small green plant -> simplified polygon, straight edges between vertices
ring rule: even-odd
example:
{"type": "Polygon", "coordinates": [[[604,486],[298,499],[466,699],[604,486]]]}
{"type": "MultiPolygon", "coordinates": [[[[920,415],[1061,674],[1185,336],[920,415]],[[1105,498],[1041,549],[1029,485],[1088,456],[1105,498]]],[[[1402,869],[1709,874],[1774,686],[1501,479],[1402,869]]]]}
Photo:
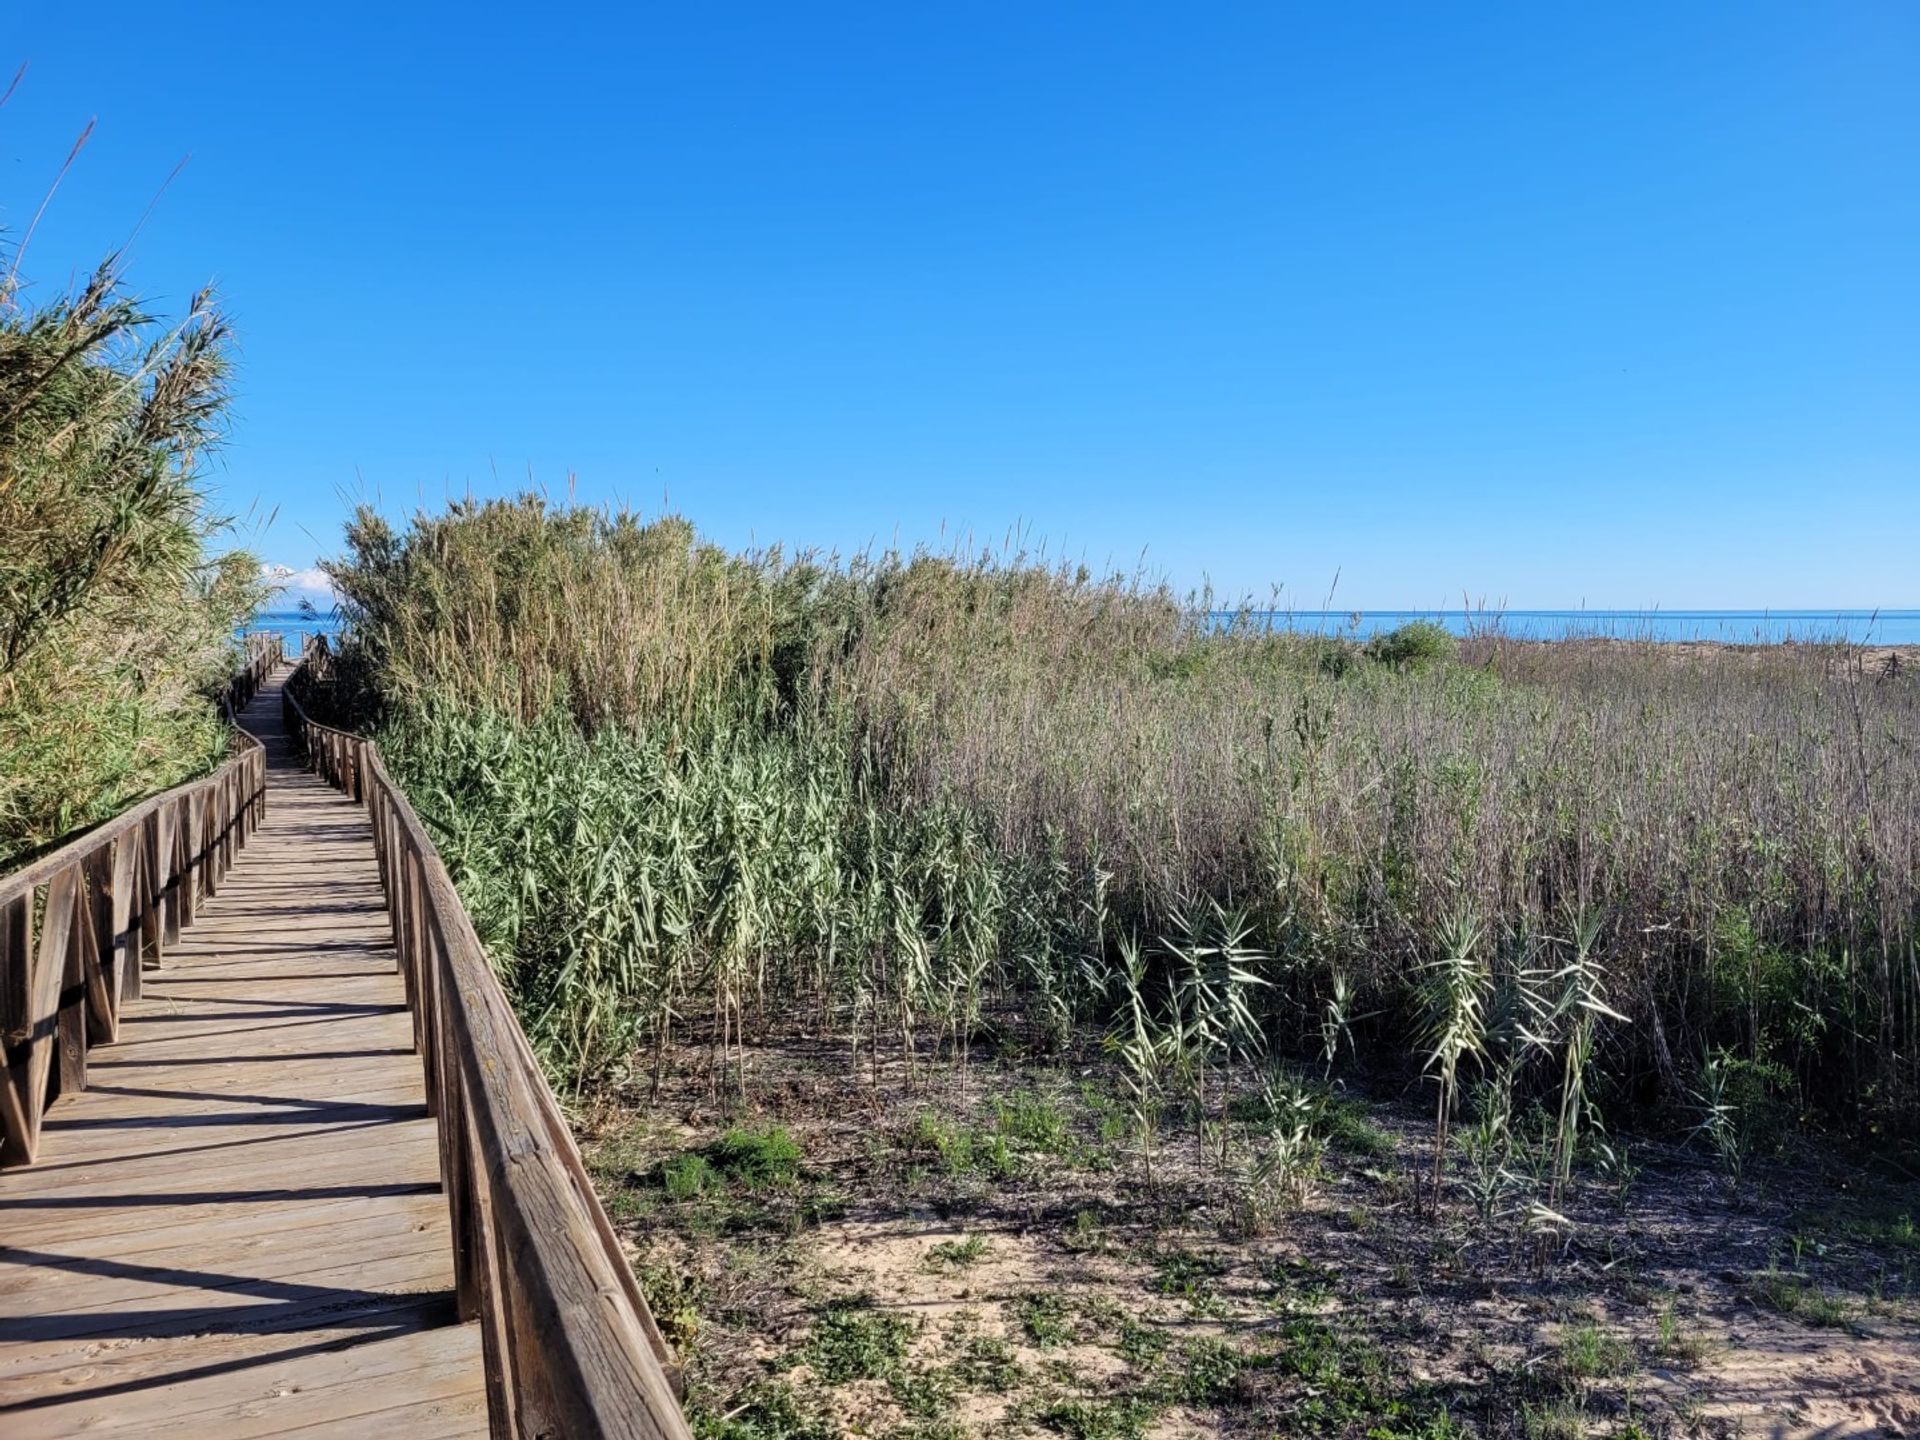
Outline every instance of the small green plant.
{"type": "Polygon", "coordinates": [[[1320,1023],[1324,1078],[1330,1079],[1343,1042],[1351,1055],[1356,1049],[1352,1033],[1352,983],[1344,970],[1335,970],[1331,978],[1329,992],[1322,1008],[1320,1023]]]}
{"type": "Polygon", "coordinates": [[[1752,1302],[1812,1326],[1835,1328],[1845,1327],[1851,1322],[1852,1308],[1843,1298],[1833,1295],[1799,1274],[1771,1269],[1750,1274],[1743,1287],[1744,1294],[1752,1302]]]}
{"type": "Polygon", "coordinates": [[[1699,1071],[1699,1086],[1692,1094],[1700,1116],[1693,1133],[1706,1140],[1730,1180],[1737,1185],[1762,1135],[1770,1133],[1777,1136],[1785,1131],[1786,1107],[1781,1098],[1792,1085],[1791,1076],[1779,1066],[1742,1058],[1721,1047],[1709,1052],[1699,1071]]]}
{"type": "Polygon", "coordinates": [[[1162,1295],[1179,1297],[1198,1307],[1209,1307],[1215,1303],[1215,1281],[1226,1274],[1227,1266],[1214,1257],[1187,1250],[1174,1250],[1163,1254],[1156,1262],[1155,1290],[1162,1295]]]}
{"type": "Polygon", "coordinates": [[[1653,1349],[1655,1358],[1673,1367],[1691,1368],[1699,1364],[1706,1352],[1705,1342],[1698,1336],[1683,1329],[1673,1301],[1669,1298],[1656,1310],[1653,1349]]]}
{"type": "Polygon", "coordinates": [[[999,1130],[982,1131],[965,1127],[923,1111],[916,1119],[909,1143],[918,1150],[931,1152],[938,1160],[941,1171],[952,1176],[977,1174],[996,1179],[1011,1179],[1018,1171],[1018,1163],[1010,1147],[1007,1135],[999,1130]]]}
{"type": "Polygon", "coordinates": [[[1011,1392],[1023,1381],[1024,1373],[1011,1346],[1003,1340],[994,1337],[974,1335],[966,1339],[958,1357],[951,1362],[949,1368],[959,1382],[971,1388],[1001,1393],[1011,1392]]]}
{"type": "Polygon", "coordinates": [[[1110,1247],[1110,1239],[1106,1225],[1100,1212],[1090,1208],[1082,1208],[1076,1211],[1072,1220],[1060,1235],[1061,1243],[1070,1250],[1085,1253],[1101,1253],[1110,1247]]]}
{"type": "Polygon", "coordinates": [[[1157,1393],[1171,1403],[1206,1406],[1217,1406],[1233,1393],[1248,1359],[1238,1350],[1220,1337],[1207,1336],[1188,1340],[1181,1345],[1171,1367],[1156,1387],[1157,1393]]]}
{"type": "Polygon", "coordinates": [[[1070,1130],[1066,1115],[1054,1101],[1036,1092],[1022,1091],[997,1100],[994,1105],[996,1129],[1003,1135],[1034,1149],[1055,1154],[1069,1148],[1070,1130]]]}
{"type": "Polygon", "coordinates": [[[1558,1363],[1562,1374],[1577,1383],[1632,1374],[1637,1359],[1630,1341],[1604,1331],[1596,1324],[1585,1324],[1563,1334],[1558,1347],[1558,1363]]]}
{"type": "Polygon", "coordinates": [[[803,1400],[793,1387],[783,1382],[758,1383],[734,1401],[723,1414],[716,1414],[695,1399],[687,1405],[689,1424],[697,1440],[839,1440],[839,1432],[832,1422],[803,1400]]]}
{"type": "Polygon", "coordinates": [[[1076,1399],[1056,1401],[1041,1409],[1036,1418],[1046,1428],[1071,1440],[1141,1440],[1157,1413],[1154,1406],[1136,1396],[1109,1400],[1076,1399]]]}
{"type": "Polygon", "coordinates": [[[1427,1070],[1438,1081],[1432,1167],[1432,1205],[1438,1211],[1450,1124],[1458,1090],[1460,1062],[1464,1059],[1478,1060],[1484,1053],[1486,1041],[1485,1004],[1491,981],[1482,952],[1485,935],[1481,923],[1470,910],[1462,908],[1444,920],[1439,934],[1440,956],[1430,963],[1422,1001],[1427,1015],[1427,1070]]]}
{"type": "Polygon", "coordinates": [[[1270,1288],[1273,1298],[1287,1306],[1316,1307],[1332,1296],[1339,1278],[1338,1269],[1298,1256],[1274,1256],[1262,1261],[1259,1267],[1260,1275],[1270,1288]]]}
{"type": "Polygon", "coordinates": [[[1136,939],[1124,935],[1119,941],[1123,962],[1122,978],[1126,1003],[1123,1023],[1106,1037],[1106,1047],[1120,1060],[1128,1123],[1136,1142],[1148,1185],[1153,1186],[1156,1143],[1166,1103],[1165,1091],[1173,1060],[1173,1048],[1168,1034],[1160,1029],[1151,1017],[1144,993],[1147,975],[1146,959],[1136,939]]]}
{"type": "Polygon", "coordinates": [[[1523,1403],[1521,1417],[1522,1433],[1526,1440],[1585,1440],[1587,1433],[1587,1418],[1583,1407],[1567,1401],[1553,1401],[1538,1405],[1523,1403]]]}
{"type": "Polygon", "coordinates": [[[885,1440],[972,1440],[972,1433],[959,1421],[943,1416],[917,1418],[902,1426],[896,1427],[886,1433],[885,1440]]]}
{"type": "Polygon", "coordinates": [[[1263,1231],[1277,1212],[1305,1204],[1319,1175],[1326,1140],[1316,1131],[1317,1106],[1304,1089],[1284,1074],[1276,1073],[1263,1086],[1262,1097],[1266,1116],[1266,1139],[1257,1149],[1246,1180],[1245,1207],[1249,1228],[1256,1233],[1263,1231]]]}
{"type": "Polygon", "coordinates": [[[818,1313],[801,1354],[819,1378],[832,1385],[863,1379],[885,1378],[893,1373],[907,1354],[915,1329],[910,1319],[875,1309],[858,1300],[834,1302],[818,1313]]]}
{"type": "Polygon", "coordinates": [[[711,1190],[723,1183],[719,1173],[702,1153],[691,1152],[676,1157],[664,1163],[661,1171],[664,1187],[669,1197],[676,1201],[690,1200],[711,1190]]]}
{"type": "Polygon", "coordinates": [[[700,1303],[704,1297],[703,1287],[672,1265],[647,1264],[637,1268],[637,1275],[656,1323],[669,1342],[682,1351],[692,1347],[701,1329],[700,1303]]]}
{"type": "Polygon", "coordinates": [[[802,1151],[797,1141],[781,1126],[772,1125],[760,1129],[732,1128],[721,1136],[707,1151],[712,1165],[730,1180],[739,1182],[752,1190],[789,1183],[798,1172],[802,1151]]]}
{"type": "Polygon", "coordinates": [[[1114,1352],[1137,1370],[1146,1370],[1156,1366],[1169,1348],[1170,1338],[1164,1329],[1143,1323],[1122,1312],[1116,1322],[1117,1335],[1113,1343],[1114,1352]]]}
{"type": "Polygon", "coordinates": [[[927,1268],[936,1270],[967,1268],[979,1262],[988,1251],[989,1243],[985,1237],[977,1234],[953,1240],[939,1242],[930,1247],[924,1263],[927,1268]]]}
{"type": "Polygon", "coordinates": [[[1071,1342],[1075,1335],[1073,1305],[1066,1296],[1052,1291],[1037,1291],[1024,1295],[1016,1302],[1015,1311],[1024,1334],[1031,1343],[1043,1349],[1056,1347],[1071,1342]]]}
{"type": "Polygon", "coordinates": [[[1328,1143],[1332,1148],[1362,1159],[1382,1159],[1392,1156],[1397,1148],[1393,1135],[1372,1119],[1368,1108],[1362,1101],[1336,1095],[1328,1098],[1320,1107],[1319,1114],[1328,1143]]]}
{"type": "Polygon", "coordinates": [[[950,1371],[922,1366],[899,1366],[888,1377],[888,1392],[906,1415],[921,1420],[938,1419],[951,1412],[959,1391],[958,1379],[950,1371]]]}

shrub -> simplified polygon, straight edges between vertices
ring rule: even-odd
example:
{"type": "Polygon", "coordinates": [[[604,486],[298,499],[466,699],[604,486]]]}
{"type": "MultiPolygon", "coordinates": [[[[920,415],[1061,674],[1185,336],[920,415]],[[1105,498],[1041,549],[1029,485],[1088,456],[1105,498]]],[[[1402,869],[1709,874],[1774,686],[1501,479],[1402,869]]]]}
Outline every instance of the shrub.
{"type": "Polygon", "coordinates": [[[1457,639],[1441,625],[1433,621],[1420,620],[1407,623],[1376,637],[1366,645],[1366,654],[1375,661],[1390,666],[1414,668],[1454,660],[1460,651],[1457,639]]]}

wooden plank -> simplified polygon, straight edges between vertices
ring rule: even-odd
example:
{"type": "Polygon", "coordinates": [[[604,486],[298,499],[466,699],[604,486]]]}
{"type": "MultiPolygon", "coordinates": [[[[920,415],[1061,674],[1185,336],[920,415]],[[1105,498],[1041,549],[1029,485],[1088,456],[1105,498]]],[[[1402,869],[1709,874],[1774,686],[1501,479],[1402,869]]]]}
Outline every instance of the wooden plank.
{"type": "Polygon", "coordinates": [[[70,1342],[0,1346],[0,1418],[54,1402],[82,1387],[144,1388],[207,1372],[211,1368],[235,1369],[294,1349],[309,1353],[354,1346],[372,1337],[445,1327],[453,1323],[446,1296],[435,1294],[378,1295],[343,1304],[321,1315],[304,1310],[279,1315],[243,1332],[209,1333],[195,1336],[187,1350],[175,1342],[134,1335],[88,1342],[78,1349],[70,1342]]]}
{"type": "MultiPolygon", "coordinates": [[[[212,1174],[205,1164],[207,1152],[238,1146],[233,1142],[277,1143],[278,1149],[254,1163],[278,1163],[288,1150],[312,1133],[356,1134],[356,1149],[381,1143],[406,1123],[430,1120],[419,1098],[419,1082],[388,1077],[344,1086],[340,1094],[316,1095],[296,1103],[257,1104],[252,1096],[224,1103],[213,1099],[191,1108],[162,1103],[150,1114],[129,1114],[98,1110],[75,1116],[59,1111],[42,1125],[42,1136],[57,1135],[62,1141],[59,1160],[48,1158],[32,1168],[35,1176],[51,1177],[109,1156],[130,1163],[152,1156],[180,1152],[201,1154],[200,1174],[212,1174]]],[[[24,1178],[8,1191],[12,1197],[41,1193],[38,1181],[31,1187],[24,1178]]]]}
{"type": "Polygon", "coordinates": [[[112,1263],[95,1256],[69,1257],[56,1253],[27,1265],[0,1260],[0,1294],[9,1294],[7,1311],[0,1319],[0,1337],[34,1328],[36,1339],[56,1338],[50,1332],[22,1324],[52,1317],[71,1323],[74,1334],[124,1327],[129,1308],[171,1308],[217,1321],[219,1308],[254,1304],[261,1295],[285,1296],[302,1287],[330,1287],[344,1292],[369,1288],[402,1288],[393,1282],[418,1276],[427,1288],[443,1273],[442,1236],[431,1223],[381,1231],[352,1216],[331,1226],[294,1231],[302,1242],[289,1250],[276,1230],[267,1241],[216,1259],[199,1243],[112,1263]],[[24,1284],[16,1272],[60,1268],[73,1265],[61,1286],[24,1284]]]}
{"type": "Polygon", "coordinates": [[[173,1147],[194,1157],[191,1165],[170,1157],[172,1152],[123,1159],[120,1165],[100,1168],[59,1166],[60,1154],[46,1154],[48,1169],[33,1165],[10,1173],[0,1197],[0,1210],[11,1239],[18,1229],[40,1220],[51,1230],[59,1222],[46,1212],[151,1208],[156,1202],[175,1206],[228,1204],[231,1199],[361,1185],[376,1188],[392,1183],[439,1183],[433,1122],[421,1106],[416,1118],[376,1122],[381,1139],[360,1132],[372,1128],[359,1110],[342,1111],[322,1126],[294,1135],[271,1135],[259,1146],[195,1152],[187,1141],[173,1147]]]}
{"type": "MultiPolygon", "coordinates": [[[[102,1231],[87,1238],[87,1255],[102,1262],[138,1259],[142,1264],[161,1264],[207,1250],[221,1254],[244,1255],[262,1247],[314,1244],[303,1237],[323,1230],[343,1238],[359,1233],[377,1236],[399,1230],[430,1229],[444,1201],[431,1191],[372,1202],[362,1199],[336,1199],[268,1208],[257,1207],[221,1220],[178,1214],[152,1225],[126,1226],[113,1233],[102,1231]]],[[[0,1271],[0,1295],[44,1283],[40,1269],[17,1261],[0,1261],[11,1269],[0,1271]]]]}
{"type": "Polygon", "coordinates": [[[171,1437],[237,1437],[400,1434],[478,1435],[486,1430],[478,1363],[478,1337],[470,1326],[447,1326],[368,1340],[349,1349],[268,1357],[250,1365],[173,1384],[62,1404],[55,1415],[30,1416],[9,1440],[52,1440],[85,1425],[87,1434],[134,1435],[161,1440],[171,1437]]]}

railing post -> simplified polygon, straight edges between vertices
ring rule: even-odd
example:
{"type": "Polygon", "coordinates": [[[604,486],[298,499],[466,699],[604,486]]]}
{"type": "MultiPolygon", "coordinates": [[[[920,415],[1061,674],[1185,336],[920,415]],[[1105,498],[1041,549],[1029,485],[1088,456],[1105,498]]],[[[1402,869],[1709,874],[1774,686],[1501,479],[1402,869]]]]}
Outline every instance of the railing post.
{"type": "MultiPolygon", "coordinates": [[[[167,847],[164,807],[158,807],[141,823],[142,875],[141,895],[142,967],[148,959],[157,967],[162,964],[166,939],[166,885],[165,874],[167,847]]],[[[140,994],[137,985],[133,994],[140,994]]]]}
{"type": "MultiPolygon", "coordinates": [[[[195,920],[200,883],[206,868],[205,822],[206,806],[203,798],[197,791],[182,800],[184,838],[179,887],[177,893],[177,913],[179,926],[191,926],[195,920]]],[[[169,935],[169,939],[177,939],[177,932],[169,935]]]]}
{"type": "Polygon", "coordinates": [[[70,871],[66,945],[58,958],[60,981],[57,1003],[56,1035],[58,1071],[56,1096],[81,1092],[86,1088],[87,1068],[88,997],[85,953],[94,941],[91,907],[87,901],[84,869],[77,863],[70,871]]]}
{"type": "Polygon", "coordinates": [[[19,1164],[31,1160],[36,1124],[28,1042],[31,1034],[32,918],[32,895],[30,891],[0,908],[0,1163],[19,1164]]]}
{"type": "Polygon", "coordinates": [[[117,843],[110,842],[91,852],[83,862],[83,875],[91,920],[85,953],[88,1006],[87,1043],[110,1043],[117,1039],[119,998],[115,960],[113,876],[117,843]]]}
{"type": "Polygon", "coordinates": [[[116,1023],[120,1006],[125,998],[138,998],[140,994],[140,940],[135,928],[135,893],[139,875],[140,835],[135,831],[123,834],[112,844],[109,917],[111,944],[111,976],[109,984],[114,1003],[116,1023]]]}

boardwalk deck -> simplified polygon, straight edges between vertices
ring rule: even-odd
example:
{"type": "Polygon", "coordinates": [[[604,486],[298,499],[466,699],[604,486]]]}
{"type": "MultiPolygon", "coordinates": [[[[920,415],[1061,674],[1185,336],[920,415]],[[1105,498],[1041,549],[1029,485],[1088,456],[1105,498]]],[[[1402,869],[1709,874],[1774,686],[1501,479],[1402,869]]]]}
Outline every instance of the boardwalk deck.
{"type": "Polygon", "coordinates": [[[125,1014],[119,1042],[89,1056],[87,1090],[63,1099],[47,1117],[37,1164],[0,1173],[0,1433],[11,1440],[48,1436],[406,1436],[415,1440],[488,1432],[479,1326],[455,1323],[452,1243],[436,1145],[364,809],[303,771],[280,739],[278,681],[257,696],[243,718],[268,744],[270,794],[266,822],[125,1014]]]}

